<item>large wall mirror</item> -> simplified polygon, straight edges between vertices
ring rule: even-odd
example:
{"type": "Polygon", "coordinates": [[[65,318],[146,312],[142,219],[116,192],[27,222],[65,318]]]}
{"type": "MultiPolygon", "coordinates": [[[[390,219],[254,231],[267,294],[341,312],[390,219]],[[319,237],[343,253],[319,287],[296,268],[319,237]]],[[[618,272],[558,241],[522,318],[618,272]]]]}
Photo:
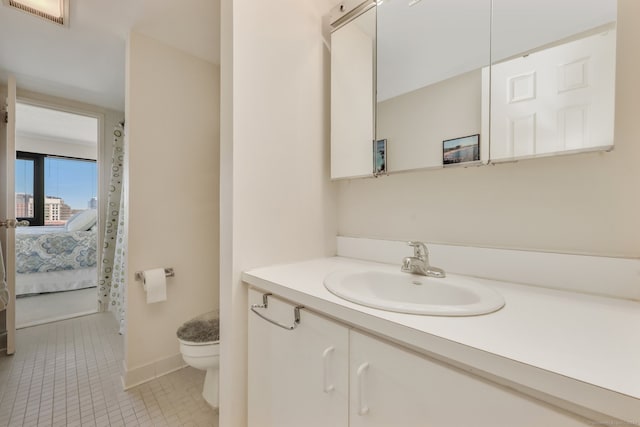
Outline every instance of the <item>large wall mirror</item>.
{"type": "Polygon", "coordinates": [[[386,139],[385,172],[389,173],[454,165],[466,166],[585,151],[610,149],[613,145],[617,0],[379,0],[365,2],[367,12],[348,22],[341,16],[332,37],[332,178],[371,176],[375,167],[373,141],[386,139]],[[467,141],[475,142],[476,146],[467,146],[467,141]]]}
{"type": "Polygon", "coordinates": [[[482,134],[482,111],[488,109],[488,97],[483,96],[483,72],[490,64],[490,42],[491,0],[385,0],[377,4],[377,58],[376,139],[387,139],[388,171],[394,172],[443,166],[443,141],[479,134],[481,159],[487,161],[488,146],[482,134]]]}

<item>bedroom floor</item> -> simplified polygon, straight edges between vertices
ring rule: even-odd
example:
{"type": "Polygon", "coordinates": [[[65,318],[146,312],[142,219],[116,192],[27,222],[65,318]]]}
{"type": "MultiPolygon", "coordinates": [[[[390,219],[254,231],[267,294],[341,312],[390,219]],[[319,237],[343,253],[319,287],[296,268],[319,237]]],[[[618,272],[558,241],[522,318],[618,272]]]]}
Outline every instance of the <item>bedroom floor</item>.
{"type": "Polygon", "coordinates": [[[218,426],[217,415],[201,396],[205,372],[187,367],[126,391],[122,390],[120,372],[123,360],[123,337],[117,333],[118,325],[111,313],[97,313],[86,316],[19,330],[16,336],[16,353],[12,356],[0,356],[0,426],[218,426]]]}
{"type": "Polygon", "coordinates": [[[83,289],[70,291],[41,294],[16,298],[16,328],[21,328],[38,325],[44,323],[72,318],[97,312],[97,289],[94,287],[83,289]]]}

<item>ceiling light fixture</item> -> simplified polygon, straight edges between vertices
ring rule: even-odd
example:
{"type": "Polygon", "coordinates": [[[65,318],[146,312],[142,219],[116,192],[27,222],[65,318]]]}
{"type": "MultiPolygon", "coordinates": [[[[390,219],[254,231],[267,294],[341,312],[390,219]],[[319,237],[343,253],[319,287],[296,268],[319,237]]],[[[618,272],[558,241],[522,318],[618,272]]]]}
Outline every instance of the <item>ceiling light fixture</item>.
{"type": "Polygon", "coordinates": [[[63,26],[68,26],[69,9],[68,0],[4,0],[4,3],[9,6],[39,17],[63,26]]]}

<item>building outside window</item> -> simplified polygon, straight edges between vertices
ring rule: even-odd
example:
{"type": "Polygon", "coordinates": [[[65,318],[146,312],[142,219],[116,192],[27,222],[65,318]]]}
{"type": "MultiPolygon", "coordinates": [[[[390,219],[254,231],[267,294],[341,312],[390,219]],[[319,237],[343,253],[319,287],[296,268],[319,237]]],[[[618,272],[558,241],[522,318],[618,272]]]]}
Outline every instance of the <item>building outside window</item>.
{"type": "Polygon", "coordinates": [[[97,208],[98,203],[96,195],[97,165],[95,160],[60,157],[37,153],[18,152],[16,163],[16,218],[28,220],[32,226],[64,226],[69,218],[75,213],[88,209],[97,208]]]}

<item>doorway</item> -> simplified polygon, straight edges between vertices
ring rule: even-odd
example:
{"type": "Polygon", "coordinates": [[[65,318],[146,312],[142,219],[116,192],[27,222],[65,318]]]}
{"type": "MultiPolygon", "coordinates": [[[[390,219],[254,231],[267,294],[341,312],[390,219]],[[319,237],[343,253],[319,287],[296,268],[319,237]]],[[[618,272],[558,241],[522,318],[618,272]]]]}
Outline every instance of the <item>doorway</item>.
{"type": "Polygon", "coordinates": [[[17,219],[30,224],[16,229],[16,328],[28,327],[97,312],[98,244],[98,166],[99,117],[18,100],[16,108],[15,214],[17,219]]]}

